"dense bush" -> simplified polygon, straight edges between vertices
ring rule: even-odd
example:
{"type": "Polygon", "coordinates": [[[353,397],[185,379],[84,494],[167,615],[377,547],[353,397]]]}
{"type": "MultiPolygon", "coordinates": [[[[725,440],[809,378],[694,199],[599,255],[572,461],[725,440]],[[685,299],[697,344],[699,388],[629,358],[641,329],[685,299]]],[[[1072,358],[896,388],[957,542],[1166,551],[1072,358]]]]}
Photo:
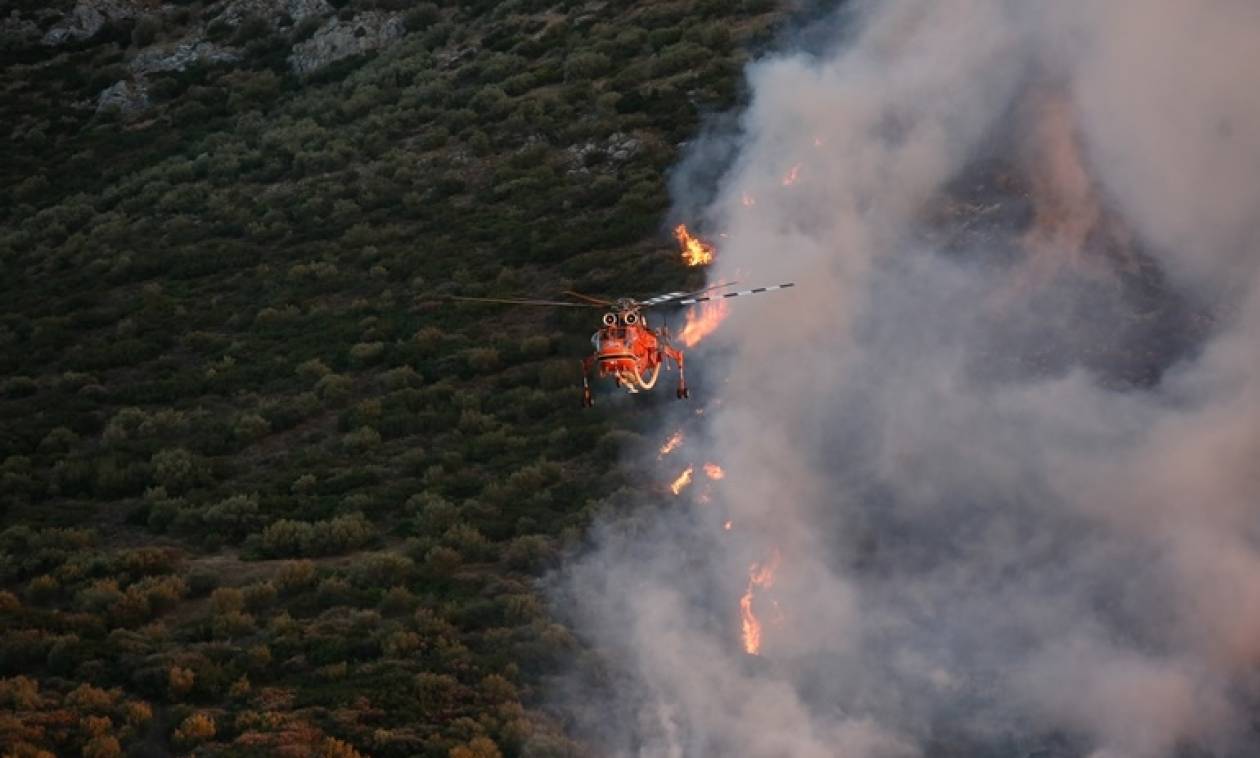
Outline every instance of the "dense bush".
{"type": "Polygon", "coordinates": [[[101,755],[148,752],[335,755],[582,755],[533,704],[543,675],[576,648],[526,579],[549,569],[589,520],[599,495],[621,482],[618,451],[641,443],[625,431],[648,406],[582,414],[576,399],[589,315],[442,302],[444,295],[552,296],[569,287],[611,293],[613,282],[638,281],[648,290],[681,287],[688,272],[671,260],[659,229],[668,203],[664,174],[704,108],[725,107],[740,93],[739,68],[749,40],[766,39],[768,5],[744,0],[609,5],[594,18],[582,4],[334,0],[347,22],[368,11],[400,13],[408,34],[380,53],[344,59],[311,77],[293,76],[285,59],[294,43],[311,38],[330,16],[262,17],[222,3],[178,4],[16,66],[0,67],[10,139],[1,148],[0,250],[5,307],[0,316],[0,510],[0,613],[7,621],[0,648],[0,741],[14,754],[101,755]],[[151,106],[135,116],[79,107],[131,73],[138,50],[203,32],[242,59],[144,75],[151,106]],[[639,144],[626,154],[610,147],[617,133],[639,144]]]}

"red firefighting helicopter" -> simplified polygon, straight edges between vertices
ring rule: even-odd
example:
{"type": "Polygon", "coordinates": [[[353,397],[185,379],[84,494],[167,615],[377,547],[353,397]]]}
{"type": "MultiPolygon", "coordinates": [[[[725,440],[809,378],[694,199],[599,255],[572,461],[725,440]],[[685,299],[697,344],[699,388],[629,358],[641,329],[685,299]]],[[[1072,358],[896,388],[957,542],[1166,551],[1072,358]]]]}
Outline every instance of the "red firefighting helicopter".
{"type": "Polygon", "coordinates": [[[680,306],[793,287],[793,283],[716,294],[705,294],[733,286],[736,282],[729,282],[690,292],[671,292],[642,300],[626,297],[609,300],[570,291],[563,293],[584,302],[523,299],[449,296],[453,300],[552,307],[609,308],[602,318],[602,327],[591,336],[594,353],[582,360],[583,382],[582,405],[587,408],[594,404],[588,380],[597,367],[599,378],[612,377],[614,383],[633,394],[654,389],[663,365],[668,371],[671,361],[678,366],[679,379],[675,394],[678,399],[689,398],[684,369],[685,360],[684,351],[673,346],[667,325],[656,329],[648,325],[645,310],[667,304],[680,306]]]}

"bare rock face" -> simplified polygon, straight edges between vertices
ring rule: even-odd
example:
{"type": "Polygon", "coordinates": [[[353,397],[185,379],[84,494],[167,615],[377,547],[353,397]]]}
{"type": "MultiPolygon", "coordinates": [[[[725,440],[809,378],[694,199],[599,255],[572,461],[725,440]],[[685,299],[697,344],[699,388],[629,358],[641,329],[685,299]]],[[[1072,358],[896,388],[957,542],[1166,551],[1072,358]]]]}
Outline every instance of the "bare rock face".
{"type": "Polygon", "coordinates": [[[309,74],[334,61],[389,46],[404,35],[405,28],[399,15],[374,11],[359,14],[349,21],[333,18],[326,23],[309,39],[295,46],[289,58],[290,67],[295,73],[304,75],[309,74]]]}
{"type": "Polygon", "coordinates": [[[327,0],[285,0],[286,11],[294,21],[299,21],[312,16],[326,16],[334,10],[327,0]]]}
{"type": "Polygon", "coordinates": [[[223,11],[218,18],[230,24],[237,24],[250,15],[270,20],[274,27],[282,16],[287,15],[292,21],[297,22],[309,17],[323,17],[332,13],[333,7],[325,0],[233,0],[223,11]]]}
{"type": "Polygon", "coordinates": [[[142,81],[120,80],[99,94],[96,110],[98,113],[109,110],[116,110],[124,115],[132,115],[147,109],[150,104],[148,93],[142,81]]]}
{"type": "Polygon", "coordinates": [[[606,162],[623,163],[638,153],[642,146],[640,140],[630,135],[620,132],[615,132],[602,141],[589,141],[566,148],[570,165],[569,173],[590,173],[590,165],[594,162],[602,163],[606,162]]]}
{"type": "Polygon", "coordinates": [[[176,43],[154,46],[139,53],[130,63],[132,71],[139,74],[168,71],[183,71],[191,66],[199,64],[230,63],[240,59],[240,55],[235,51],[221,47],[211,42],[194,40],[185,40],[176,43]]]}
{"type": "Polygon", "coordinates": [[[132,18],[138,14],[137,5],[121,0],[80,0],[73,11],[47,31],[43,37],[42,42],[45,46],[55,47],[71,42],[90,39],[98,33],[108,21],[132,18]]]}

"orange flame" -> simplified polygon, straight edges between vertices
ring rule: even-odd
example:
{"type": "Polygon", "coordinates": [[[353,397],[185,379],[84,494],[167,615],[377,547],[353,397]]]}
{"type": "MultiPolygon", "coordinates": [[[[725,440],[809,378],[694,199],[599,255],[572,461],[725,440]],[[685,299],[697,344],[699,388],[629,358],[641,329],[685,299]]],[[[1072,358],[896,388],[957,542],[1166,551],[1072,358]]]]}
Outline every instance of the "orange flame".
{"type": "Polygon", "coordinates": [[[691,483],[694,469],[694,466],[688,466],[674,481],[670,486],[670,488],[674,495],[678,495],[686,487],[691,483]]]}
{"type": "Polygon", "coordinates": [[[744,648],[747,654],[758,656],[761,644],[761,625],[752,610],[753,589],[751,585],[740,599],[740,608],[742,624],[742,633],[744,648]]]}
{"type": "Polygon", "coordinates": [[[680,224],[674,230],[675,236],[681,246],[684,260],[688,266],[707,265],[713,261],[715,250],[712,245],[690,234],[684,224],[680,224]]]}
{"type": "Polygon", "coordinates": [[[754,592],[758,589],[767,589],[773,586],[775,573],[780,565],[781,557],[779,550],[774,548],[768,561],[763,564],[753,563],[749,569],[749,579],[746,590],[740,600],[741,624],[744,649],[749,655],[758,655],[761,648],[761,638],[762,626],[753,609],[754,592]]]}
{"type": "Polygon", "coordinates": [[[733,526],[733,522],[730,520],[726,520],[723,525],[723,529],[727,531],[731,530],[733,526]]]}
{"type": "Polygon", "coordinates": [[[687,311],[686,318],[686,323],[679,337],[686,347],[693,347],[715,330],[726,317],[728,310],[728,304],[723,300],[705,302],[697,308],[693,308],[687,311]]]}
{"type": "Polygon", "coordinates": [[[671,453],[680,446],[683,440],[683,434],[680,429],[671,436],[659,450],[658,461],[671,453]]]}
{"type": "Polygon", "coordinates": [[[721,466],[712,462],[704,464],[703,469],[707,477],[712,480],[720,480],[724,478],[725,473],[721,466]]]}
{"type": "Polygon", "coordinates": [[[799,173],[802,166],[801,162],[792,166],[782,180],[782,187],[789,187],[796,183],[799,177],[799,173]]]}

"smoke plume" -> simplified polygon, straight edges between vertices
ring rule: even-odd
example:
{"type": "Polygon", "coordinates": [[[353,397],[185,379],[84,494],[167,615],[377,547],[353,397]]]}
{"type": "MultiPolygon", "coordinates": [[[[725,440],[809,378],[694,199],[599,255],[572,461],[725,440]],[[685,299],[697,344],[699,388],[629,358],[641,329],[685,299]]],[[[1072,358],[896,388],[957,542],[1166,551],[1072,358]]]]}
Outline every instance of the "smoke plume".
{"type": "Polygon", "coordinates": [[[713,401],[688,424],[687,452],[725,467],[710,504],[677,499],[628,521],[610,519],[556,581],[554,595],[604,664],[602,682],[575,684],[573,716],[592,746],[614,756],[1090,756],[1256,755],[1260,640],[1260,159],[1260,6],[1245,0],[889,0],[846,6],[836,43],[823,53],[782,52],[748,67],[751,96],[735,137],[713,135],[695,145],[676,178],[679,208],[697,207],[695,171],[715,172],[710,155],[730,159],[695,223],[724,234],[710,278],[757,285],[796,281],[796,289],[732,301],[730,316],[694,355],[710,369],[692,391],[713,401]],[[741,645],[739,597],[749,589],[749,568],[774,552],[782,556],[773,585],[752,598],[762,629],[758,656],[741,645]]]}

